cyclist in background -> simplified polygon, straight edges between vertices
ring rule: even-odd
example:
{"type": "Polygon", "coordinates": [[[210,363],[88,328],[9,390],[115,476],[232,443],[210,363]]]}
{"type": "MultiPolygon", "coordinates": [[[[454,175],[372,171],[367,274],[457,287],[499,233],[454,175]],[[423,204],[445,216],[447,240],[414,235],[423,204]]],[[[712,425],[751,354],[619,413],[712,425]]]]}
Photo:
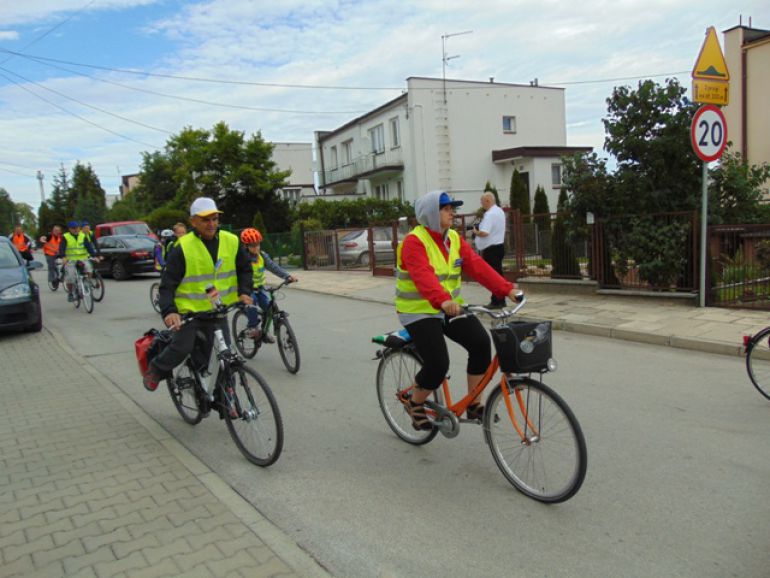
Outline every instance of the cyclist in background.
{"type": "Polygon", "coordinates": [[[33,247],[31,238],[23,232],[23,228],[21,224],[16,224],[13,232],[8,237],[24,259],[27,261],[32,261],[33,257],[31,252],[33,247]]]}
{"type": "Polygon", "coordinates": [[[220,326],[228,336],[226,318],[196,319],[182,326],[182,315],[189,313],[211,312],[212,307],[207,288],[213,286],[224,305],[230,305],[239,300],[244,303],[251,304],[252,271],[246,255],[240,248],[239,238],[233,234],[218,228],[220,212],[212,198],[201,197],[195,200],[190,207],[191,222],[194,230],[178,240],[176,248],[168,253],[165,267],[162,272],[159,293],[159,302],[165,325],[175,331],[171,343],[153,359],[143,378],[144,387],[151,391],[157,390],[158,383],[191,354],[199,367],[205,367],[209,360],[213,346],[214,331],[220,326]],[[200,331],[206,340],[201,347],[196,348],[197,335],[200,331]]]}
{"type": "Polygon", "coordinates": [[[62,231],[60,226],[54,225],[51,233],[47,236],[41,236],[40,241],[43,245],[43,251],[46,259],[48,270],[48,281],[54,286],[58,286],[58,282],[56,262],[59,253],[59,249],[62,239],[62,231]]]}
{"type": "Polygon", "coordinates": [[[168,250],[168,246],[169,242],[175,239],[173,231],[170,229],[164,229],[160,235],[160,242],[155,244],[154,249],[154,263],[155,271],[161,272],[165,265],[165,261],[168,250]]]}
{"type": "Polygon", "coordinates": [[[98,255],[99,251],[98,246],[96,242],[95,233],[91,229],[90,224],[88,220],[81,220],[81,231],[85,236],[87,241],[89,241],[94,248],[95,251],[98,255]]]}
{"type": "Polygon", "coordinates": [[[63,262],[65,277],[65,286],[67,293],[67,298],[68,302],[74,302],[74,297],[73,292],[77,277],[77,269],[78,263],[82,263],[83,272],[85,276],[89,276],[93,273],[93,268],[92,264],[89,260],[89,256],[95,258],[97,257],[95,249],[80,228],[80,222],[73,220],[68,222],[68,232],[63,234],[59,249],[58,257],[62,258],[63,262]]]}
{"type": "MultiPolygon", "coordinates": [[[[466,273],[486,287],[498,298],[515,298],[515,285],[505,279],[489,266],[452,227],[456,207],[463,204],[442,191],[431,191],[415,201],[415,213],[419,224],[402,240],[397,249],[397,276],[395,304],[400,321],[408,331],[423,362],[423,366],[417,374],[411,396],[403,400],[412,419],[412,426],[417,430],[427,430],[433,427],[427,417],[424,402],[432,392],[440,387],[449,369],[449,359],[445,335],[468,351],[467,374],[468,393],[472,392],[481,380],[491,360],[491,347],[488,334],[476,316],[463,316],[461,289],[462,274],[466,273]],[[448,318],[457,317],[449,323],[448,318]]],[[[467,408],[468,419],[481,419],[484,407],[477,399],[467,408]]]]}
{"type": "Polygon", "coordinates": [[[270,301],[270,295],[264,290],[265,278],[265,270],[269,271],[275,275],[291,282],[297,282],[297,279],[274,262],[266,252],[261,251],[262,234],[254,228],[247,228],[240,233],[241,244],[246,247],[246,254],[251,265],[253,273],[253,292],[252,297],[260,309],[251,308],[247,310],[247,335],[257,340],[261,339],[268,343],[274,343],[275,339],[270,335],[261,336],[260,321],[261,323],[260,311],[266,311],[270,301]]]}

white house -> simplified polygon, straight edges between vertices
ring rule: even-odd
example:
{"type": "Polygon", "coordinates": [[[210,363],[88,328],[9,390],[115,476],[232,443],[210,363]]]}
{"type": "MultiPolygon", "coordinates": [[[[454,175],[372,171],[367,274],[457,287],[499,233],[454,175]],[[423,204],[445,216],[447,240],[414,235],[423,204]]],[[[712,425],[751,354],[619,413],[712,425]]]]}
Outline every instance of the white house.
{"type": "Polygon", "coordinates": [[[502,205],[507,204],[512,172],[517,168],[533,196],[537,185],[542,185],[548,195],[550,208],[555,211],[561,179],[561,155],[591,151],[590,147],[566,147],[566,131],[564,89],[538,86],[455,80],[410,77],[404,94],[332,131],[317,131],[315,135],[317,172],[320,195],[332,199],[366,196],[388,199],[399,198],[412,202],[424,192],[437,189],[446,190],[472,207],[477,207],[479,195],[488,181],[498,189],[502,205]]]}
{"type": "Polygon", "coordinates": [[[278,192],[285,200],[298,201],[303,197],[313,196],[315,193],[312,148],[312,143],[291,143],[273,142],[273,148],[272,159],[280,170],[291,170],[291,175],[287,178],[288,184],[278,192]]]}

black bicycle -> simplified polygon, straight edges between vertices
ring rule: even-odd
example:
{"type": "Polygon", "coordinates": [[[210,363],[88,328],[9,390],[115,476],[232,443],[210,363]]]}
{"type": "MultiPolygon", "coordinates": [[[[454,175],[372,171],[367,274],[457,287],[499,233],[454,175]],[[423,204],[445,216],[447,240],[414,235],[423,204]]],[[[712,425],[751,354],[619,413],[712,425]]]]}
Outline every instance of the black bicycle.
{"type": "Polygon", "coordinates": [[[270,330],[274,328],[277,344],[281,358],[287,370],[292,374],[296,374],[300,367],[300,354],[296,337],[288,319],[288,313],[280,309],[278,305],[279,290],[291,282],[286,279],[276,287],[264,287],[271,298],[267,310],[263,312],[260,326],[257,330],[248,327],[248,318],[245,310],[241,309],[234,314],[231,325],[233,340],[237,349],[245,358],[250,359],[255,356],[269,334],[270,330]]]}
{"type": "MultiPolygon", "coordinates": [[[[228,307],[220,305],[212,312],[183,315],[183,324],[195,319],[222,320],[222,325],[215,330],[213,354],[217,357],[218,369],[212,386],[207,368],[198,368],[190,355],[166,381],[171,398],[181,417],[190,425],[196,425],[213,410],[217,411],[225,420],[229,432],[235,444],[247,460],[261,467],[271,466],[280,457],[283,446],[283,427],[281,415],[273,393],[264,378],[246,364],[228,344],[225,336],[227,311],[243,305],[236,304],[228,307]]],[[[172,330],[164,330],[158,333],[160,340],[171,341],[172,330]]],[[[199,335],[196,347],[203,343],[203,335],[199,335]]]]}
{"type": "Polygon", "coordinates": [[[754,335],[744,337],[744,344],[746,352],[746,365],[748,374],[752,383],[762,396],[770,400],[770,327],[766,327],[754,335]]]}

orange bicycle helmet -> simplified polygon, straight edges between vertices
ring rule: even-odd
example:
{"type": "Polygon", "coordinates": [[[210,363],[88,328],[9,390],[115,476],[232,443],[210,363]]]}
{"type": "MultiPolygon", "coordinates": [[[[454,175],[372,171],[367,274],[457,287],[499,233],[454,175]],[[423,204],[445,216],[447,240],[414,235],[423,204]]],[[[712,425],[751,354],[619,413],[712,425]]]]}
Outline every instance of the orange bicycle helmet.
{"type": "Polygon", "coordinates": [[[262,240],[262,235],[257,229],[253,228],[248,228],[241,231],[240,238],[243,244],[251,244],[260,243],[262,240]]]}

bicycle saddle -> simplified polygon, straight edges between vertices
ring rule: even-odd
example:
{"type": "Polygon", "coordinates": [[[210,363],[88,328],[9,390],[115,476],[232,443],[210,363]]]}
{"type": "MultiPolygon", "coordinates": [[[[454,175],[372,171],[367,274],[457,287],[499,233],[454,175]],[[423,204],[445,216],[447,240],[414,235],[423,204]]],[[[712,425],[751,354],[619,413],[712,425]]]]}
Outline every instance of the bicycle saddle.
{"type": "Polygon", "coordinates": [[[392,348],[401,348],[410,343],[412,339],[410,335],[406,329],[402,329],[376,336],[372,338],[373,342],[392,348]]]}

